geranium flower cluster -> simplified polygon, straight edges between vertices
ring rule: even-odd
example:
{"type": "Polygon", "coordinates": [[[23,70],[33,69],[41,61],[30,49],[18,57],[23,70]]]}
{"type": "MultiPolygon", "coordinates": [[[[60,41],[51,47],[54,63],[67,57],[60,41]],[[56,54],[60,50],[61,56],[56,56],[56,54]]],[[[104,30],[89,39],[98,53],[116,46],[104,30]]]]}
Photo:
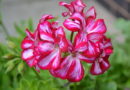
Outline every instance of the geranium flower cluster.
{"type": "Polygon", "coordinates": [[[61,14],[65,17],[68,16],[63,23],[64,27],[71,32],[70,36],[70,40],[67,39],[66,36],[64,29],[62,26],[58,26],[58,22],[56,21],[52,21],[50,20],[56,18],[51,15],[45,15],[41,18],[37,27],[33,34],[29,30],[25,30],[27,35],[22,42],[21,46],[23,51],[22,52],[22,59],[31,67],[35,67],[37,71],[40,71],[40,69],[45,70],[49,70],[51,74],[55,77],[61,78],[62,79],[66,79],[72,82],[77,82],[83,79],[84,75],[84,70],[83,66],[81,62],[83,61],[87,63],[87,64],[91,64],[90,73],[94,75],[96,75],[103,74],[110,66],[108,59],[113,50],[111,42],[105,35],[106,30],[107,30],[103,19],[96,19],[96,11],[94,7],[92,7],[86,11],[83,9],[87,6],[81,1],[83,0],[74,0],[69,4],[62,2],[58,3],[62,6],[66,7],[69,10],[61,14]],[[76,35],[73,34],[75,33],[76,35]]]}

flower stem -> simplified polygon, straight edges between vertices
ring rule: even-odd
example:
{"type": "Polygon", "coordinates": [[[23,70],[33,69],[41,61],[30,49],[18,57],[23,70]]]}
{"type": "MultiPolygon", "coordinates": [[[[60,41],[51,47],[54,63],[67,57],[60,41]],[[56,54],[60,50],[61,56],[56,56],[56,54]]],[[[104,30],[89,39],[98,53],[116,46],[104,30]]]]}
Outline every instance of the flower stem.
{"type": "Polygon", "coordinates": [[[72,43],[74,32],[71,32],[70,40],[72,43]]]}
{"type": "Polygon", "coordinates": [[[63,87],[65,87],[69,86],[71,82],[68,82],[64,84],[63,87]]]}
{"type": "Polygon", "coordinates": [[[37,71],[33,68],[32,69],[36,75],[37,77],[37,78],[41,80],[42,78],[37,71]]]}

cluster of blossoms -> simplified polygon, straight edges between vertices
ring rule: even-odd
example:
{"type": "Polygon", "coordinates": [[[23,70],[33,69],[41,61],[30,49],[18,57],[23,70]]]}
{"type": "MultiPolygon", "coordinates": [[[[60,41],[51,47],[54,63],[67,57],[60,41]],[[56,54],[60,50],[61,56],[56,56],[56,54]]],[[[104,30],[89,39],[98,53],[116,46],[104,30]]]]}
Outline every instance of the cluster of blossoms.
{"type": "Polygon", "coordinates": [[[90,73],[94,75],[96,75],[103,74],[110,66],[108,59],[113,50],[111,42],[105,35],[106,29],[106,27],[103,19],[96,19],[96,14],[95,9],[96,8],[92,7],[85,12],[84,13],[84,8],[87,6],[81,1],[83,0],[74,0],[69,4],[62,2],[58,3],[62,6],[66,7],[69,11],[61,13],[64,17],[68,16],[63,23],[64,27],[68,30],[71,31],[71,39],[67,40],[64,30],[63,26],[58,26],[58,22],[56,21],[51,21],[51,19],[56,18],[51,15],[45,15],[41,18],[37,27],[34,33],[29,32],[29,30],[25,30],[27,35],[22,42],[21,47],[23,51],[22,52],[22,58],[30,67],[34,67],[37,71],[40,71],[40,69],[45,70],[49,70],[51,74],[55,77],[56,77],[69,80],[71,82],[77,82],[81,80],[84,76],[84,69],[82,63],[81,65],[81,61],[85,61],[87,63],[91,64],[90,73]],[[73,37],[74,33],[76,34],[74,38],[73,37]]]}

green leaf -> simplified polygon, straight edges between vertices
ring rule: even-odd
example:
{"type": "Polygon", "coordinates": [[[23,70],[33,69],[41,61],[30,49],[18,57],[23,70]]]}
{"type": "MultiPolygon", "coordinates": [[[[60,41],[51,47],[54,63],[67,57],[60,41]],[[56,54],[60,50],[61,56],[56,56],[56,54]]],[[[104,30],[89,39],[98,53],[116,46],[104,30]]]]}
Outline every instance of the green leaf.
{"type": "Polygon", "coordinates": [[[109,82],[105,84],[101,85],[101,89],[99,90],[117,90],[117,85],[114,81],[110,81],[112,82],[109,82]]]}
{"type": "Polygon", "coordinates": [[[126,82],[125,86],[128,88],[130,88],[130,79],[126,82]]]}
{"type": "Polygon", "coordinates": [[[28,80],[22,79],[20,82],[20,88],[19,86],[20,90],[31,90],[29,88],[30,86],[30,82],[28,80]]]}
{"type": "Polygon", "coordinates": [[[23,73],[22,72],[24,68],[24,63],[22,61],[20,64],[19,63],[17,68],[19,73],[23,73]]]}
{"type": "Polygon", "coordinates": [[[23,36],[27,35],[25,33],[25,30],[22,28],[24,27],[21,27],[17,24],[15,22],[14,26],[16,31],[19,35],[23,36]]]}
{"type": "Polygon", "coordinates": [[[7,67],[6,71],[4,72],[7,73],[9,72],[12,71],[15,66],[14,63],[10,63],[7,67]]]}
{"type": "Polygon", "coordinates": [[[16,56],[10,53],[8,53],[3,56],[1,57],[4,59],[10,60],[14,58],[16,56]]]}

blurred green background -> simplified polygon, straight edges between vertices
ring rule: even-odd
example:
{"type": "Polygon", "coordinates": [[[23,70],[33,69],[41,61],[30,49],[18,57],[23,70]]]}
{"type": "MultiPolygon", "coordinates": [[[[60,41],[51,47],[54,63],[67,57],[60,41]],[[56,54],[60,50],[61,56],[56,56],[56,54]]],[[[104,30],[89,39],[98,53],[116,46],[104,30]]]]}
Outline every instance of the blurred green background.
{"type": "MultiPolygon", "coordinates": [[[[130,20],[125,19],[121,18],[117,18],[101,5],[98,1],[92,0],[91,1],[87,0],[85,2],[91,5],[94,5],[97,10],[98,17],[101,18],[105,19],[108,29],[107,36],[112,39],[113,46],[114,48],[114,52],[111,56],[109,60],[111,64],[111,68],[105,73],[102,75],[96,76],[90,75],[89,70],[90,66],[86,64],[83,63],[86,70],[85,73],[85,77],[82,81],[75,83],[71,83],[67,85],[66,86],[67,80],[62,80],[54,77],[50,75],[48,71],[43,71],[43,70],[39,73],[35,72],[34,68],[29,68],[23,60],[22,62],[20,55],[21,55],[21,51],[20,46],[22,40],[25,36],[25,28],[29,28],[30,30],[34,31],[36,27],[36,23],[37,23],[42,14],[49,13],[53,13],[51,14],[56,15],[60,18],[61,22],[63,19],[60,15],[63,9],[57,10],[59,9],[58,2],[61,0],[56,0],[56,2],[53,0],[40,0],[36,1],[32,0],[8,0],[2,1],[0,1],[0,34],[0,90],[130,90],[130,20]],[[52,10],[53,6],[56,6],[54,10],[52,10]],[[47,5],[53,5],[49,7],[47,5]],[[25,10],[23,10],[27,8],[29,9],[25,10]],[[35,14],[33,16],[33,13],[37,13],[35,14]],[[32,6],[36,6],[35,8],[32,6]],[[48,4],[45,6],[43,5],[48,4]],[[43,4],[38,4],[41,3],[43,4]],[[23,9],[21,8],[24,7],[23,9]]],[[[66,1],[69,2],[70,0],[66,1]]]]}

